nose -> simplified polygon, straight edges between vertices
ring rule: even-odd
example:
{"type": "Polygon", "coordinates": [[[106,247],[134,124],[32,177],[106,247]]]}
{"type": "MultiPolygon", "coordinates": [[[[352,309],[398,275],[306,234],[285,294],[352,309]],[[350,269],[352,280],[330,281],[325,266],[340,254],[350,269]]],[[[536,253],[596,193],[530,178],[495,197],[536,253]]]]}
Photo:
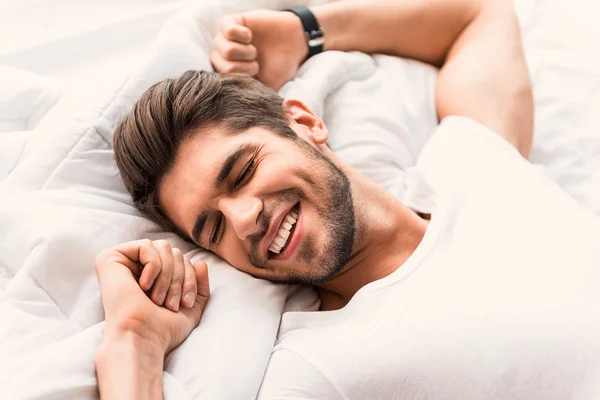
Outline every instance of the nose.
{"type": "Polygon", "coordinates": [[[221,198],[218,205],[225,218],[230,222],[238,237],[242,240],[246,239],[250,235],[258,231],[258,226],[257,222],[259,213],[263,210],[263,203],[259,198],[252,196],[243,196],[245,197],[227,198],[221,198]]]}

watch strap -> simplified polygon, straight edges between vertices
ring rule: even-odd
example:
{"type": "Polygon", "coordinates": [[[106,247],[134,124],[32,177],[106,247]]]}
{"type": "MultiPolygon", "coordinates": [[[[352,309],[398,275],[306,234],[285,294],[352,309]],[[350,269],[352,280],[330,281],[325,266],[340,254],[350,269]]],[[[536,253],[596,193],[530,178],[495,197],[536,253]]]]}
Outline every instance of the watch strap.
{"type": "Polygon", "coordinates": [[[303,26],[307,42],[308,52],[307,59],[323,51],[323,39],[324,33],[313,13],[305,6],[300,6],[284,10],[295,14],[300,20],[303,26]]]}

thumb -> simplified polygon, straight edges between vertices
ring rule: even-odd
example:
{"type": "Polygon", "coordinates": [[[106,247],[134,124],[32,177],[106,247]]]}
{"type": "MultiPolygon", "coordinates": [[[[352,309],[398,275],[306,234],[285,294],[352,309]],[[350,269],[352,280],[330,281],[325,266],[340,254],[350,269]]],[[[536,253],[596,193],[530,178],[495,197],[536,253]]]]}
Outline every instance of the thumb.
{"type": "Polygon", "coordinates": [[[205,261],[196,261],[193,265],[194,270],[196,275],[197,285],[197,289],[198,297],[205,298],[204,302],[205,304],[210,295],[209,277],[208,272],[208,267],[205,261]]]}
{"type": "Polygon", "coordinates": [[[203,311],[210,296],[210,290],[207,264],[203,261],[198,261],[193,264],[193,268],[195,273],[197,285],[197,295],[193,307],[183,311],[190,313],[193,319],[194,325],[195,327],[199,324],[203,311]]]}

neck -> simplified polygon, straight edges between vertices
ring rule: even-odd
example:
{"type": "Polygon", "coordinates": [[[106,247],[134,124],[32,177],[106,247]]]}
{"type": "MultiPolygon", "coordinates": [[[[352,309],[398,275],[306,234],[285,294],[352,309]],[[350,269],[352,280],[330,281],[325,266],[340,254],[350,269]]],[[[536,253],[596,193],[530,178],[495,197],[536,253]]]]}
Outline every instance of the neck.
{"type": "Polygon", "coordinates": [[[356,232],[354,246],[349,260],[338,275],[318,288],[323,303],[336,304],[334,307],[323,304],[322,309],[339,308],[347,303],[359,289],[371,282],[378,280],[390,274],[400,267],[413,253],[423,238],[428,223],[403,205],[388,192],[357,172],[349,169],[344,170],[351,182],[355,214],[356,232]]]}

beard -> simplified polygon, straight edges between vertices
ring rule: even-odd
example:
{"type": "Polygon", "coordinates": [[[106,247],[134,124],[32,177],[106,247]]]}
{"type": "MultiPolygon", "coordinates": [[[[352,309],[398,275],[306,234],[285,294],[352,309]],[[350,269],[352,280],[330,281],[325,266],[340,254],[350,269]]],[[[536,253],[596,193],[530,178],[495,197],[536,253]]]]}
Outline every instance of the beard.
{"type": "MultiPolygon", "coordinates": [[[[301,138],[296,138],[295,142],[303,153],[307,156],[311,165],[311,174],[299,173],[299,175],[314,192],[321,197],[319,203],[315,205],[319,218],[323,223],[326,236],[329,240],[319,248],[317,242],[313,236],[306,234],[302,244],[298,249],[297,262],[307,264],[307,271],[287,270],[284,276],[270,276],[260,277],[281,283],[309,285],[313,286],[325,283],[341,272],[351,256],[356,232],[354,207],[350,182],[347,176],[329,159],[301,138]]],[[[262,222],[263,227],[261,231],[266,232],[274,212],[280,204],[284,204],[292,199],[306,200],[307,196],[299,189],[287,189],[279,194],[277,201],[270,211],[265,213],[265,217],[262,222]]],[[[251,239],[250,261],[259,266],[258,244],[264,235],[262,232],[251,239]]]]}

